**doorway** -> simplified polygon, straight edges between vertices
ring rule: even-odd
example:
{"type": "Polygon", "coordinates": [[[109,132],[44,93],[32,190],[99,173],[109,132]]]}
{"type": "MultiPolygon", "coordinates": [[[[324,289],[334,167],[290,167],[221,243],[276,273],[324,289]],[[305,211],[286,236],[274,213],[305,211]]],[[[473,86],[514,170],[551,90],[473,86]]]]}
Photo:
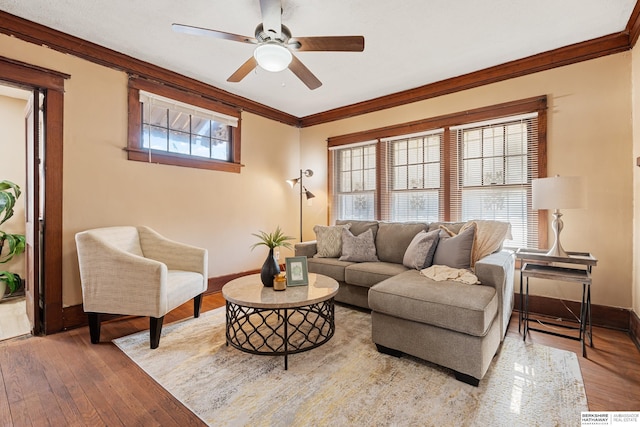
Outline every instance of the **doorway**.
{"type": "Polygon", "coordinates": [[[64,81],[70,77],[66,74],[13,60],[0,57],[0,84],[21,88],[33,94],[34,104],[29,114],[22,120],[27,142],[23,144],[27,160],[22,164],[26,174],[24,198],[26,223],[25,228],[26,243],[25,290],[25,309],[33,334],[47,334],[62,331],[64,327],[62,301],[62,197],[64,81]]]}
{"type": "MultiPolygon", "coordinates": [[[[2,162],[0,181],[9,181],[18,185],[22,193],[16,200],[13,216],[3,223],[1,229],[7,233],[25,235],[27,225],[25,215],[26,197],[25,192],[27,180],[26,161],[26,148],[25,117],[32,106],[31,102],[32,92],[12,85],[0,84],[0,158],[2,162]]],[[[32,328],[27,315],[26,306],[25,288],[21,287],[12,292],[8,289],[0,298],[0,341],[31,333],[32,328]]],[[[12,259],[0,264],[0,270],[17,274],[24,280],[27,276],[27,265],[24,254],[20,254],[12,259]]],[[[9,248],[5,247],[2,253],[6,255],[9,248]]]]}

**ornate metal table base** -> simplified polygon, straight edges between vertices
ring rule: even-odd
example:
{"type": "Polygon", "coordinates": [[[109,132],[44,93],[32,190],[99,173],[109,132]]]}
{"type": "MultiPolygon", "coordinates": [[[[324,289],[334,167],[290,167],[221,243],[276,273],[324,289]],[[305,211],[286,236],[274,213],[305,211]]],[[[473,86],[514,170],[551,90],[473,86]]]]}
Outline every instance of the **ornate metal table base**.
{"type": "Polygon", "coordinates": [[[284,355],[285,370],[288,370],[288,355],[307,351],[326,343],[333,335],[335,330],[334,315],[334,298],[301,307],[267,309],[246,307],[227,301],[226,306],[226,338],[227,344],[247,353],[263,355],[284,355]]]}

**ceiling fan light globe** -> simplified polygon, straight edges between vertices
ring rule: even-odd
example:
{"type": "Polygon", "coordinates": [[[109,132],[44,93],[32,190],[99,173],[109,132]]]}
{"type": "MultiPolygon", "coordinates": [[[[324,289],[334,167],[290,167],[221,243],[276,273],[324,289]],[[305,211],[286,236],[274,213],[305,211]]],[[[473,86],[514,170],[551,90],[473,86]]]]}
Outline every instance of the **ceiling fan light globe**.
{"type": "Polygon", "coordinates": [[[271,72],[277,72],[282,71],[288,67],[292,60],[292,54],[287,48],[277,43],[265,43],[258,46],[254,51],[254,57],[261,68],[271,72]]]}

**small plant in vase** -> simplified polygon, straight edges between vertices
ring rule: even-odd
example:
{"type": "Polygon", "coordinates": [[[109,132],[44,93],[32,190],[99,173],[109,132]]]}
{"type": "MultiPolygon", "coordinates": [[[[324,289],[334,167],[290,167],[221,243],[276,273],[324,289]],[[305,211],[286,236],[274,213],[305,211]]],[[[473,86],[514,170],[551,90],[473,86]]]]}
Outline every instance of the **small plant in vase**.
{"type": "MultiPolygon", "coordinates": [[[[4,181],[0,182],[0,225],[4,223],[13,216],[15,204],[21,193],[19,186],[11,181],[4,181]]],[[[25,249],[25,236],[20,234],[12,234],[0,230],[0,264],[6,263],[18,255],[22,254],[25,249]]],[[[15,292],[22,284],[22,280],[18,274],[8,271],[0,271],[0,299],[3,298],[6,287],[9,288],[10,293],[15,292]]]]}
{"type": "Polygon", "coordinates": [[[259,246],[263,245],[269,247],[269,254],[262,267],[261,272],[261,280],[264,286],[273,287],[274,276],[280,273],[280,268],[277,261],[274,256],[274,249],[278,247],[293,248],[289,240],[293,240],[294,238],[283,233],[279,226],[278,226],[274,232],[268,233],[261,231],[258,233],[252,233],[253,236],[257,237],[260,241],[251,246],[252,250],[259,246]]]}

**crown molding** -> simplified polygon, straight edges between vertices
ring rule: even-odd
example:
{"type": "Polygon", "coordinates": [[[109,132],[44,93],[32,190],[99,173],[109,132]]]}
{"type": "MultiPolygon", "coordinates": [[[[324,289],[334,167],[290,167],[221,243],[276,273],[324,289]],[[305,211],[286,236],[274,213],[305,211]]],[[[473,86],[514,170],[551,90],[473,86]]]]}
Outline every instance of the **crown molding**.
{"type": "Polygon", "coordinates": [[[630,50],[640,37],[640,0],[638,0],[624,30],[618,33],[571,45],[470,73],[384,96],[299,118],[196,80],[61,32],[7,13],[0,11],[0,32],[33,43],[41,45],[91,61],[95,63],[159,82],[179,89],[197,92],[208,98],[251,113],[296,127],[308,127],[404,105],[518,77],[630,50]]]}
{"type": "Polygon", "coordinates": [[[226,104],[234,108],[249,112],[280,122],[294,126],[299,126],[299,119],[294,116],[258,103],[188,77],[87,41],[5,12],[0,11],[0,32],[34,44],[42,45],[60,52],[66,53],[107,67],[126,72],[131,75],[143,77],[178,89],[196,92],[207,98],[226,104]]]}

